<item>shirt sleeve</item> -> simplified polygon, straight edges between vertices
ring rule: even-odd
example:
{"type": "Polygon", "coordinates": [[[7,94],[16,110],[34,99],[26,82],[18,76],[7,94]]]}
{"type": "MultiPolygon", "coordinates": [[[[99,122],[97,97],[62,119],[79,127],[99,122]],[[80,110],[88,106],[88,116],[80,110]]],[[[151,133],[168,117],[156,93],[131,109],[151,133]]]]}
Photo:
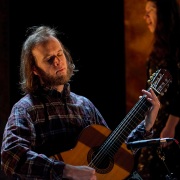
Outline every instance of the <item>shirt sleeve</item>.
{"type": "Polygon", "coordinates": [[[100,112],[90,100],[86,98],[84,98],[84,108],[88,108],[86,112],[86,116],[88,116],[94,119],[91,120],[93,124],[99,124],[104,126],[108,128],[109,128],[108,124],[107,123],[100,112]]]}
{"type": "MultiPolygon", "coordinates": [[[[126,140],[126,143],[140,140],[148,139],[152,138],[152,137],[154,133],[152,128],[150,131],[146,131],[145,128],[144,121],[146,120],[144,120],[133,130],[132,131],[129,135],[126,140]]],[[[134,149],[133,151],[132,149],[133,153],[135,153],[139,150],[138,149],[134,149]]]]}
{"type": "Polygon", "coordinates": [[[2,144],[1,151],[1,167],[6,175],[15,176],[19,177],[21,179],[62,179],[63,170],[65,165],[63,162],[52,159],[43,154],[38,154],[32,150],[33,143],[35,143],[35,134],[33,124],[28,116],[27,112],[23,106],[19,107],[20,106],[14,106],[11,113],[7,123],[4,131],[2,144]]]}

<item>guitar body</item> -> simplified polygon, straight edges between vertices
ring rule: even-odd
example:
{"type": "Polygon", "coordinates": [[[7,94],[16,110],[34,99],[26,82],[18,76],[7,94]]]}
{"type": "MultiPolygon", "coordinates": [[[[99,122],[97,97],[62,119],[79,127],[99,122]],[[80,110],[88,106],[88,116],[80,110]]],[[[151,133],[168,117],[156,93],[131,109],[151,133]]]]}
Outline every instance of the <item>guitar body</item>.
{"type": "MultiPolygon", "coordinates": [[[[93,153],[97,146],[99,148],[106,139],[111,132],[109,129],[101,125],[90,125],[82,131],[79,138],[75,148],[55,155],[51,157],[57,160],[61,160],[67,164],[76,165],[87,165],[91,162],[93,155],[93,153]]],[[[125,179],[128,175],[129,177],[131,170],[132,172],[134,162],[134,158],[132,152],[126,148],[126,144],[123,143],[122,145],[116,153],[112,161],[110,160],[105,166],[103,165],[99,167],[92,167],[96,169],[97,180],[101,180],[120,180],[125,179]]]]}

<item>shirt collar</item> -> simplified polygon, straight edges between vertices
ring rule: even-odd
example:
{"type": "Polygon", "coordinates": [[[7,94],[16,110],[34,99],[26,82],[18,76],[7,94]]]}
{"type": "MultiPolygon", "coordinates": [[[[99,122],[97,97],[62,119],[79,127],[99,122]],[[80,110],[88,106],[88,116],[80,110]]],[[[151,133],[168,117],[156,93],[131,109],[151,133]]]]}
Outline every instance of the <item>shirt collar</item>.
{"type": "Polygon", "coordinates": [[[37,93],[43,95],[47,95],[57,97],[66,97],[70,96],[70,84],[68,83],[67,82],[64,86],[63,91],[61,92],[59,92],[55,89],[43,86],[39,87],[36,93],[37,95],[37,93]]]}

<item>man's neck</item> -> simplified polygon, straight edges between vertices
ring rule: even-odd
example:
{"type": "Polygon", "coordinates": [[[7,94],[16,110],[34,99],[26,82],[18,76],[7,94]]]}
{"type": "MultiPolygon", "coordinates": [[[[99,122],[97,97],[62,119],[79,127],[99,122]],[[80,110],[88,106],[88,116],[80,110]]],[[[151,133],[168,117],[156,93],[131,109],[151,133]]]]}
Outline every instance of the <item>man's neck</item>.
{"type": "Polygon", "coordinates": [[[54,89],[55,89],[59,92],[62,92],[64,87],[64,85],[57,85],[59,86],[55,86],[54,89]]]}

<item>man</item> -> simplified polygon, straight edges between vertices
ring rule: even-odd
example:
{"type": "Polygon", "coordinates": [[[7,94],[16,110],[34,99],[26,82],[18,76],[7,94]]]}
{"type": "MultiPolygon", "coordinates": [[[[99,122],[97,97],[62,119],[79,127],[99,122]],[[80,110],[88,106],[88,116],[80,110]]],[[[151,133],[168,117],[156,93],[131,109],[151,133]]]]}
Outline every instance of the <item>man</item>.
{"type": "MultiPolygon", "coordinates": [[[[30,35],[23,44],[21,56],[21,64],[20,68],[21,78],[21,88],[25,96],[16,103],[13,107],[4,131],[1,153],[1,162],[2,168],[5,174],[13,176],[18,179],[58,179],[87,180],[97,180],[95,168],[85,165],[74,165],[68,164],[62,161],[50,158],[55,154],[69,150],[75,146],[78,138],[82,130],[86,127],[93,124],[98,124],[108,128],[107,124],[100,113],[90,100],[85,97],[76,94],[70,91],[70,87],[69,82],[75,71],[75,67],[69,53],[58,38],[55,29],[45,26],[35,27],[30,35]]],[[[152,89],[149,91],[142,90],[143,94],[147,96],[147,99],[152,105],[141,125],[144,129],[144,134],[151,130],[158,112],[160,105],[158,99],[152,89]]]]}

